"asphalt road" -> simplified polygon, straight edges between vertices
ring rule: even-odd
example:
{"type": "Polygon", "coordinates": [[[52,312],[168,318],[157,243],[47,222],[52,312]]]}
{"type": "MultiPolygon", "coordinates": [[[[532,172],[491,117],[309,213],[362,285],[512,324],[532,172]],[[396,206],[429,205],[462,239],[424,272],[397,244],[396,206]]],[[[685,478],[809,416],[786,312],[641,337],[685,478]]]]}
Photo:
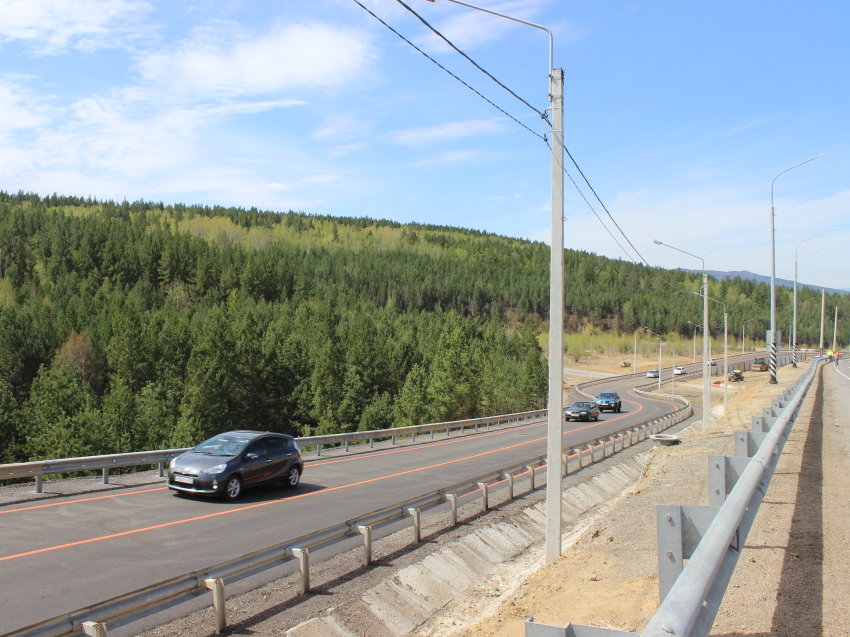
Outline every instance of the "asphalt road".
{"type": "MultiPolygon", "coordinates": [[[[10,631],[171,577],[242,555],[412,497],[546,453],[546,423],[541,423],[425,444],[346,457],[321,459],[308,463],[301,485],[292,491],[274,485],[249,491],[236,503],[180,496],[164,487],[141,487],[110,494],[73,496],[39,504],[14,505],[0,508],[0,613],[3,631],[10,631]]],[[[641,398],[628,391],[631,387],[652,382],[643,375],[592,386],[589,393],[617,390],[623,400],[623,413],[605,413],[598,423],[565,423],[563,440],[565,448],[674,411],[672,404],[641,398]]],[[[690,374],[699,371],[699,364],[688,366],[690,374]]]]}

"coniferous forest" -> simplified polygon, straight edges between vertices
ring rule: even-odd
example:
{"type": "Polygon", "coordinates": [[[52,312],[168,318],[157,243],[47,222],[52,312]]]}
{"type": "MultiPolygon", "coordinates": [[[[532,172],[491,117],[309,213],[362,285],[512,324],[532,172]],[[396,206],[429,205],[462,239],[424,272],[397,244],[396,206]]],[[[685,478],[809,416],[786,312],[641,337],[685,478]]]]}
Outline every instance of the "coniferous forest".
{"type": "MultiPolygon", "coordinates": [[[[546,406],[547,368],[538,334],[548,329],[548,246],[470,230],[377,220],[227,208],[104,201],[0,192],[0,463],[193,445],[216,432],[238,428],[270,430],[298,435],[376,429],[513,412],[546,406]]],[[[645,325],[659,333],[691,334],[687,320],[701,320],[698,275],[643,266],[581,252],[566,251],[566,303],[569,314],[623,334],[645,325]]],[[[731,335],[753,317],[747,329],[763,334],[768,322],[769,287],[737,279],[712,283],[709,294],[729,306],[731,335]]],[[[804,289],[799,294],[798,341],[815,343],[820,326],[820,295],[804,289]]],[[[780,324],[787,325],[791,310],[791,291],[779,287],[780,324]]],[[[847,318],[848,296],[833,295],[827,302],[847,318]]],[[[713,306],[712,325],[722,325],[722,308],[713,306]]],[[[846,342],[850,321],[838,324],[846,342]]]]}

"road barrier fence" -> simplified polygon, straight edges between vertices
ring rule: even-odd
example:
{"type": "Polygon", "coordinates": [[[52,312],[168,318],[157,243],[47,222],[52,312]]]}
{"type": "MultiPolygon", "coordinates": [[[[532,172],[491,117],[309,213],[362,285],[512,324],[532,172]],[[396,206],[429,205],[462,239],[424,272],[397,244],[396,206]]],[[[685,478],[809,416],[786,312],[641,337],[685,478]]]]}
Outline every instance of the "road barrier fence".
{"type": "MultiPolygon", "coordinates": [[[[536,488],[535,472],[545,466],[546,454],[483,475],[406,500],[348,520],[212,566],[187,573],[5,634],[1,637],[66,637],[80,634],[107,637],[107,624],[117,627],[192,599],[211,590],[217,635],[226,629],[225,602],[225,582],[234,582],[293,560],[297,561],[300,574],[299,590],[303,595],[310,591],[310,553],[352,537],[363,536],[364,564],[372,562],[372,534],[374,529],[411,517],[413,543],[421,542],[421,512],[447,503],[451,506],[451,526],[458,523],[458,510],[462,499],[479,498],[484,512],[490,507],[490,488],[504,483],[510,500],[515,497],[515,480],[527,475],[530,491],[536,488]]],[[[565,476],[623,450],[688,418],[692,412],[689,402],[681,397],[658,395],[657,399],[674,401],[683,407],[669,414],[601,436],[593,437],[581,443],[568,445],[561,459],[561,474],[565,476]]],[[[454,429],[460,423],[451,423],[454,429]]]]}
{"type": "Polygon", "coordinates": [[[572,624],[554,626],[536,623],[530,618],[525,625],[525,637],[706,637],[710,632],[726,590],[799,410],[821,362],[817,361],[763,411],[763,415],[752,419],[752,431],[735,431],[735,456],[708,456],[708,505],[657,505],[656,512],[658,535],[659,592],[661,606],[641,633],[572,624]]]}

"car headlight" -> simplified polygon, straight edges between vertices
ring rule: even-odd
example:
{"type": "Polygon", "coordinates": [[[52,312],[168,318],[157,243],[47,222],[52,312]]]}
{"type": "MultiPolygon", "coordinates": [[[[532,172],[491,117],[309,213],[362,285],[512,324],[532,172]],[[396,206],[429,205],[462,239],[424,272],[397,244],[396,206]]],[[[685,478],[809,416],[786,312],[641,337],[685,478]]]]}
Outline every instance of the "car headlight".
{"type": "Polygon", "coordinates": [[[224,472],[227,466],[226,464],[219,464],[214,466],[203,469],[201,472],[202,473],[215,475],[224,472]]]}

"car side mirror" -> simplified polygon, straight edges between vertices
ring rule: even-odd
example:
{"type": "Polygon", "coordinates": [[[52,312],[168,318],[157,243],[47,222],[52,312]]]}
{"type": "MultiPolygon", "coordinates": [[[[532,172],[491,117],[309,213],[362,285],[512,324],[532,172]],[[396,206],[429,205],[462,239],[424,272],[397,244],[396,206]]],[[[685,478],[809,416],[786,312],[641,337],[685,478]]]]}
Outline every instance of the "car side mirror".
{"type": "Polygon", "coordinates": [[[244,461],[254,460],[258,459],[259,456],[255,453],[247,453],[243,458],[244,461]]]}

